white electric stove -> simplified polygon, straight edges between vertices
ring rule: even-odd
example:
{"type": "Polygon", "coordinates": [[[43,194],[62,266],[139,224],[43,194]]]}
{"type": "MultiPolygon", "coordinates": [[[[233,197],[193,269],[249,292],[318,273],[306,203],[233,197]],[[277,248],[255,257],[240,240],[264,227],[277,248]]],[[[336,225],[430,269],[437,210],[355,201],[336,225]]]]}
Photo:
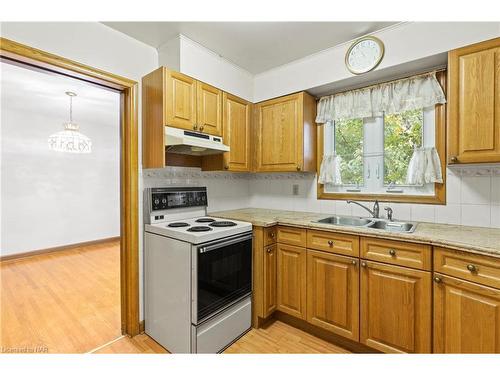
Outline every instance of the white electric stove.
{"type": "Polygon", "coordinates": [[[252,259],[252,224],[245,222],[207,217],[207,193],[205,187],[166,187],[146,189],[144,193],[145,247],[144,255],[145,275],[145,332],[172,353],[216,353],[221,351],[250,329],[251,323],[252,259]]]}

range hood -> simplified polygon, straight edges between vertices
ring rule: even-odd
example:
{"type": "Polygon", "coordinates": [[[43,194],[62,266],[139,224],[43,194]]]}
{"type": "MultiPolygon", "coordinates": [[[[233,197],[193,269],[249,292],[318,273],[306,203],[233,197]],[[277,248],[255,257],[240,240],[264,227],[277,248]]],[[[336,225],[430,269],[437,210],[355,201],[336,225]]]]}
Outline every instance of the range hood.
{"type": "Polygon", "coordinates": [[[230,150],[229,146],[222,144],[222,137],[186,130],[165,126],[164,129],[165,144],[167,148],[167,152],[199,156],[206,155],[219,154],[230,150]]]}

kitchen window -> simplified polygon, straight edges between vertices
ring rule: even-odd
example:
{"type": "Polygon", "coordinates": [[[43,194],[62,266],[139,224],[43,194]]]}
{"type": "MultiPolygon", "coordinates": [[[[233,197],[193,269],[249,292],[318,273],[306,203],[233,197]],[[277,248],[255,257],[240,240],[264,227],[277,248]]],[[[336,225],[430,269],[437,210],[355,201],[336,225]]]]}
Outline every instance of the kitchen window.
{"type": "MultiPolygon", "coordinates": [[[[341,118],[326,121],[322,126],[319,139],[322,145],[323,160],[318,181],[318,199],[348,199],[369,200],[378,199],[384,201],[432,203],[444,203],[444,104],[439,104],[423,107],[409,106],[400,111],[390,110],[379,113],[368,112],[363,113],[364,109],[360,110],[362,117],[345,119],[341,118]],[[435,174],[439,174],[432,180],[427,178],[427,167],[422,167],[422,162],[434,159],[435,174]],[[426,168],[424,179],[418,177],[421,168],[426,168]]],[[[443,88],[445,74],[438,73],[436,78],[443,88]]],[[[355,106],[356,102],[350,99],[349,104],[355,106]]]]}

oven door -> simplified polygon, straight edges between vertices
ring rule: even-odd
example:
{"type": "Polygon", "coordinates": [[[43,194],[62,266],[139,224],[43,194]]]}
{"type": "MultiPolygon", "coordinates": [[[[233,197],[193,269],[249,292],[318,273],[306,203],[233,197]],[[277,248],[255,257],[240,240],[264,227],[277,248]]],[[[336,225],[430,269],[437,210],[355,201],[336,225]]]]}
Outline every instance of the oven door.
{"type": "Polygon", "coordinates": [[[194,324],[199,324],[213,316],[251,293],[252,275],[252,236],[251,232],[244,235],[195,247],[195,259],[193,263],[193,305],[192,316],[194,324]]]}

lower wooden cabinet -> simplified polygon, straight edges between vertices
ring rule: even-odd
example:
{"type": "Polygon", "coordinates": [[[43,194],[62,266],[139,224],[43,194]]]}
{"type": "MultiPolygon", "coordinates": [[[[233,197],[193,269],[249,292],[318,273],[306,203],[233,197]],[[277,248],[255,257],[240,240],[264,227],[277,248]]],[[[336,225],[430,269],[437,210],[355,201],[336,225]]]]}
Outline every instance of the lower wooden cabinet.
{"type": "Polygon", "coordinates": [[[276,293],[277,271],[277,245],[273,244],[265,248],[264,255],[263,269],[264,277],[263,309],[263,318],[267,317],[276,310],[277,297],[276,293]]]}
{"type": "Polygon", "coordinates": [[[359,341],[359,259],[335,255],[319,251],[315,251],[307,249],[307,318],[308,322],[315,325],[355,341],[359,341]]]}
{"type": "Polygon", "coordinates": [[[435,274],[434,281],[434,353],[500,353],[500,290],[461,280],[452,277],[435,274]]]}
{"type": "Polygon", "coordinates": [[[277,309],[288,314],[302,319],[306,319],[306,249],[299,247],[277,243],[277,309]]]}
{"type": "Polygon", "coordinates": [[[360,335],[360,342],[378,350],[391,353],[431,353],[431,294],[432,290],[431,273],[402,267],[361,260],[360,335]]]}

